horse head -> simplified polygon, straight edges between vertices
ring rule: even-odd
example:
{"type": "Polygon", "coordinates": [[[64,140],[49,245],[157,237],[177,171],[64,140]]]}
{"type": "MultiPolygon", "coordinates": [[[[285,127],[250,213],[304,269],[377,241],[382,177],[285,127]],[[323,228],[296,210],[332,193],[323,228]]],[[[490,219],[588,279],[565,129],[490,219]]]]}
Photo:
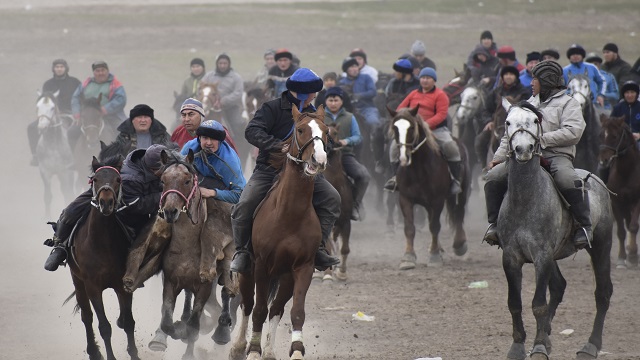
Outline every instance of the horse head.
{"type": "Polygon", "coordinates": [[[104,122],[102,118],[102,106],[101,104],[102,96],[101,92],[98,97],[86,99],[82,96],[81,100],[80,125],[82,132],[86,138],[88,145],[98,145],[100,135],[104,128],[104,122]]]}
{"type": "Polygon", "coordinates": [[[197,98],[203,105],[203,109],[206,116],[211,112],[221,112],[222,110],[220,103],[220,96],[217,88],[217,84],[207,83],[200,83],[199,86],[197,98]]]}
{"type": "Polygon", "coordinates": [[[485,101],[485,91],[479,87],[473,86],[467,86],[460,95],[460,105],[457,110],[455,117],[460,124],[466,124],[484,107],[485,101]]]}
{"type": "Polygon", "coordinates": [[[599,163],[605,168],[610,166],[612,161],[626,153],[628,149],[634,149],[636,141],[635,141],[628,125],[626,124],[624,116],[620,117],[609,117],[601,113],[600,118],[602,126],[599,134],[600,140],[599,163]]]}
{"type": "Polygon", "coordinates": [[[320,105],[316,112],[312,112],[300,113],[295,105],[292,109],[292,113],[294,121],[294,128],[287,158],[299,164],[303,164],[304,174],[308,176],[313,176],[324,171],[327,165],[327,157],[326,148],[328,128],[324,121],[325,113],[323,105],[320,105]]]}
{"type": "Polygon", "coordinates": [[[542,135],[542,128],[541,124],[542,118],[542,114],[532,105],[525,100],[513,106],[507,99],[503,98],[502,105],[507,112],[507,117],[505,123],[505,130],[508,141],[509,156],[514,155],[516,161],[523,163],[527,162],[532,159],[534,155],[540,155],[540,139],[542,135]]]}
{"type": "Polygon", "coordinates": [[[407,166],[411,165],[412,159],[412,154],[425,144],[434,149],[438,148],[428,128],[421,119],[417,117],[419,106],[411,109],[407,108],[401,109],[397,112],[387,108],[392,118],[390,123],[389,134],[392,135],[399,149],[399,156],[400,166],[407,166]]]}
{"type": "Polygon", "coordinates": [[[51,126],[56,125],[56,120],[57,108],[56,101],[60,91],[59,90],[54,93],[47,92],[45,93],[38,93],[39,97],[36,104],[37,112],[38,126],[38,130],[42,131],[51,126]]]}
{"type": "Polygon", "coordinates": [[[161,159],[162,167],[159,171],[163,185],[163,190],[160,201],[159,208],[159,216],[169,223],[175,223],[178,219],[181,213],[186,213],[195,225],[190,208],[195,203],[194,199],[198,199],[197,203],[200,208],[201,202],[196,171],[193,164],[195,156],[191,149],[187,156],[183,157],[177,152],[169,152],[164,149],[161,153],[161,159]]]}
{"type": "Polygon", "coordinates": [[[93,196],[91,204],[99,210],[102,215],[108,216],[114,213],[118,205],[121,201],[122,196],[121,187],[121,178],[120,171],[123,161],[122,156],[115,156],[107,159],[101,163],[94,155],[92,162],[92,167],[93,173],[90,177],[89,181],[93,194],[93,196]]]}
{"type": "Polygon", "coordinates": [[[583,111],[591,102],[592,97],[591,90],[589,80],[586,76],[582,75],[577,75],[570,80],[567,86],[570,94],[579,102],[583,111]]]}

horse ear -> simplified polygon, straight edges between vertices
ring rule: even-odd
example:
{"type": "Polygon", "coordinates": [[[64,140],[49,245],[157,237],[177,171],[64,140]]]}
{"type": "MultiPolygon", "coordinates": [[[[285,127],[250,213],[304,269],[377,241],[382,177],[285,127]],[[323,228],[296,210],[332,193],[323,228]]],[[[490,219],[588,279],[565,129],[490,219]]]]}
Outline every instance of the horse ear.
{"type": "Polygon", "coordinates": [[[506,97],[502,97],[502,105],[504,109],[505,109],[508,113],[512,105],[506,97]]]}
{"type": "Polygon", "coordinates": [[[60,94],[60,90],[57,90],[54,94],[53,92],[53,96],[56,100],[57,99],[59,94],[60,94]]]}
{"type": "Polygon", "coordinates": [[[105,150],[107,147],[107,146],[101,139],[100,142],[101,152],[105,150]]]}
{"type": "Polygon", "coordinates": [[[93,155],[92,162],[92,168],[94,173],[99,167],[100,169],[101,165],[98,159],[94,156],[93,155]]]}
{"type": "Polygon", "coordinates": [[[321,104],[318,108],[316,112],[320,120],[324,120],[325,114],[324,104],[321,104]]]}
{"type": "Polygon", "coordinates": [[[188,153],[186,157],[186,159],[189,164],[193,164],[194,158],[194,153],[192,149],[189,149],[188,153]]]}
{"type": "Polygon", "coordinates": [[[37,92],[37,96],[39,99],[42,95],[42,91],[41,90],[37,90],[36,94],[37,92]]]}
{"type": "Polygon", "coordinates": [[[409,110],[410,114],[415,117],[418,114],[419,106],[418,104],[416,107],[409,110]]]}
{"type": "Polygon", "coordinates": [[[300,112],[296,106],[295,107],[295,103],[293,107],[292,105],[292,113],[294,121],[295,122],[297,122],[300,116],[300,112]]]}
{"type": "Polygon", "coordinates": [[[166,165],[168,163],[169,157],[168,159],[168,154],[166,150],[162,150],[160,156],[161,154],[161,161],[162,165],[166,165]]]}
{"type": "Polygon", "coordinates": [[[389,107],[390,106],[386,105],[387,110],[391,116],[392,118],[396,116],[397,114],[397,112],[389,107]]]}

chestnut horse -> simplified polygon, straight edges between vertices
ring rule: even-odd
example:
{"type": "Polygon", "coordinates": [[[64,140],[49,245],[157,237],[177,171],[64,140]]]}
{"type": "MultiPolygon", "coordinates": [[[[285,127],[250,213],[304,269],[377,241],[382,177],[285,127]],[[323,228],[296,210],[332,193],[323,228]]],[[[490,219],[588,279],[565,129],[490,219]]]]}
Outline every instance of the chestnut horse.
{"type": "Polygon", "coordinates": [[[116,217],[121,201],[121,179],[119,171],[123,161],[121,156],[110,158],[101,163],[94,157],[92,163],[93,174],[90,181],[93,192],[92,207],[85,221],[77,226],[71,245],[68,261],[74,286],[77,303],[86,330],[87,344],[87,353],[92,360],[103,359],[96,341],[92,325],[93,319],[92,306],[98,318],[100,335],[103,339],[109,360],[115,359],[111,342],[112,328],[105,314],[102,293],[107,287],[115,290],[120,308],[120,315],[117,322],[118,326],[124,329],[127,335],[127,351],[132,359],[139,359],[134,336],[135,323],[132,313],[132,294],[125,291],[122,280],[125,270],[129,243],[128,238],[116,217]]]}
{"type": "Polygon", "coordinates": [[[416,265],[416,256],[414,248],[415,229],[414,220],[414,205],[421,205],[427,210],[430,230],[432,237],[430,249],[430,262],[437,264],[442,262],[441,252],[443,252],[438,237],[441,228],[440,216],[446,202],[449,221],[455,233],[453,245],[454,253],[460,257],[467,252],[466,236],[463,226],[466,205],[470,189],[469,169],[465,147],[457,140],[462,159],[465,166],[461,186],[463,191],[457,195],[450,195],[451,178],[447,162],[439,151],[437,143],[426,123],[416,116],[418,111],[418,107],[411,109],[402,109],[398,112],[388,109],[393,118],[388,131],[392,132],[400,153],[400,166],[396,175],[400,206],[404,219],[404,230],[406,241],[406,249],[400,265],[401,270],[413,269],[416,265]]]}
{"type": "Polygon", "coordinates": [[[638,267],[638,254],[637,237],[639,225],[640,207],[640,154],[630,129],[623,117],[615,118],[610,118],[602,113],[600,120],[602,125],[600,133],[600,150],[599,157],[600,167],[607,169],[609,173],[608,180],[604,178],[610,190],[618,195],[611,198],[613,212],[617,227],[617,234],[619,242],[619,250],[617,264],[617,268],[638,267]],[[625,247],[625,234],[626,236],[626,250],[625,247]]]}
{"type": "Polygon", "coordinates": [[[321,240],[321,227],[312,203],[314,187],[314,177],[325,169],[327,162],[325,147],[327,136],[327,127],[324,123],[324,110],[321,105],[316,113],[300,113],[296,107],[292,109],[294,124],[293,134],[286,142],[290,145],[288,153],[271,153],[274,167],[282,169],[276,182],[256,212],[253,226],[252,241],[255,263],[252,272],[239,275],[243,312],[240,328],[230,353],[230,359],[244,359],[247,353],[250,359],[269,359],[276,359],[274,351],[277,326],[282,317],[286,303],[293,297],[293,302],[290,315],[292,324],[291,344],[289,354],[291,359],[303,359],[305,351],[302,338],[302,329],[305,319],[305,298],[311,282],[314,269],[314,257],[321,240]],[[269,314],[269,331],[263,355],[261,344],[263,324],[269,314]],[[246,330],[253,309],[253,333],[247,350],[246,330]],[[268,309],[268,298],[272,300],[268,309]],[[254,285],[255,289],[255,308],[254,303],[254,285]]]}

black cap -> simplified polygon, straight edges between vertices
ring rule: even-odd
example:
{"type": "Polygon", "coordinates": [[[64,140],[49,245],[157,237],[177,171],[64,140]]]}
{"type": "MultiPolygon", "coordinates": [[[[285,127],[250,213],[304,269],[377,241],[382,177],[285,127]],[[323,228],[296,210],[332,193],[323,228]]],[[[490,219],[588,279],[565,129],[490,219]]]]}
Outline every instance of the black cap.
{"type": "Polygon", "coordinates": [[[607,50],[616,53],[618,53],[618,47],[616,44],[612,43],[608,43],[604,45],[603,50],[603,51],[607,50]]]}
{"type": "Polygon", "coordinates": [[[203,67],[204,68],[205,66],[204,61],[200,58],[195,58],[191,60],[190,65],[191,66],[195,65],[199,65],[203,67]]]}
{"type": "Polygon", "coordinates": [[[144,115],[148,116],[152,119],[154,119],[154,110],[149,106],[145,104],[139,104],[135,106],[130,110],[129,118],[132,122],[135,117],[140,116],[144,116],[144,115]]]}
{"type": "Polygon", "coordinates": [[[493,36],[491,32],[487,30],[486,30],[481,33],[480,41],[481,40],[485,39],[489,39],[493,40],[493,36]]]}

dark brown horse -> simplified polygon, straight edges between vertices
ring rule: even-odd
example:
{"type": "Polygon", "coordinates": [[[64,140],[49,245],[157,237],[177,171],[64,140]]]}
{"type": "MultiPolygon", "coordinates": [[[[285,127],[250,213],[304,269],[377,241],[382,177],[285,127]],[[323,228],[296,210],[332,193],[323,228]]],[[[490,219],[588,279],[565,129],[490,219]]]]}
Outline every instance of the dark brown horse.
{"type": "Polygon", "coordinates": [[[416,256],[414,248],[415,229],[414,220],[414,205],[421,205],[427,210],[430,230],[432,237],[430,249],[430,262],[438,264],[442,262],[441,254],[443,250],[439,242],[438,236],[441,228],[440,216],[446,202],[449,221],[455,233],[453,245],[454,253],[460,257],[467,252],[466,236],[463,226],[466,205],[470,188],[469,169],[465,147],[458,142],[463,163],[465,166],[461,185],[463,191],[457,195],[449,195],[451,180],[447,162],[440,152],[434,137],[425,122],[416,116],[418,108],[413,109],[402,109],[398,112],[389,110],[393,118],[389,130],[393,135],[399,149],[400,157],[400,166],[396,174],[400,206],[404,219],[404,230],[406,241],[406,249],[400,265],[401,270],[411,269],[416,267],[416,256]]]}
{"type": "MultiPolygon", "coordinates": [[[[339,217],[335,222],[332,234],[333,238],[332,246],[329,246],[330,252],[335,254],[340,253],[340,264],[336,267],[335,272],[330,268],[325,271],[323,279],[329,281],[333,280],[333,276],[340,280],[347,280],[347,259],[350,252],[349,242],[351,231],[351,216],[353,208],[353,197],[352,184],[344,172],[342,161],[342,152],[339,147],[334,147],[328,154],[328,164],[324,176],[339,193],[341,198],[341,212],[339,217]]],[[[338,144],[338,126],[329,126],[329,136],[334,140],[334,144],[338,144]]]]}
{"type": "Polygon", "coordinates": [[[253,272],[239,275],[243,314],[240,330],[231,350],[229,359],[243,359],[248,352],[250,359],[260,358],[265,359],[276,359],[274,348],[277,325],[282,317],[286,303],[293,297],[293,302],[290,315],[292,324],[291,346],[289,353],[291,359],[303,359],[305,351],[302,339],[302,329],[305,319],[305,298],[312,279],[315,253],[321,241],[320,223],[312,204],[315,175],[324,171],[327,163],[325,148],[327,137],[327,127],[324,123],[324,110],[321,105],[316,113],[300,113],[295,106],[292,110],[295,128],[288,141],[289,153],[272,154],[273,166],[282,168],[279,178],[257,211],[254,220],[252,239],[255,262],[253,272]],[[261,343],[263,325],[268,315],[270,322],[266,345],[263,353],[261,343]],[[253,334],[247,350],[246,330],[253,309],[253,334]],[[273,298],[269,309],[268,298],[273,298]],[[254,303],[254,285],[255,289],[255,308],[254,303]]]}
{"type": "Polygon", "coordinates": [[[630,129],[623,117],[615,118],[610,118],[603,114],[600,117],[601,124],[599,161],[602,168],[608,169],[609,174],[607,184],[610,190],[618,195],[611,197],[613,213],[617,226],[617,234],[619,242],[619,250],[617,264],[617,268],[638,267],[638,255],[637,236],[639,227],[640,205],[640,154],[630,129]]]}
{"type": "Polygon", "coordinates": [[[116,324],[126,331],[128,344],[127,349],[131,359],[139,359],[134,336],[135,323],[132,313],[132,295],[124,290],[122,279],[125,272],[129,244],[127,236],[116,218],[116,213],[121,203],[121,180],[119,171],[123,161],[122,157],[110,158],[101,164],[94,156],[92,164],[93,174],[90,181],[94,194],[91,209],[88,216],[77,228],[71,244],[69,263],[77,302],[86,331],[87,343],[87,352],[92,360],[103,358],[96,342],[92,325],[93,319],[92,306],[98,318],[98,328],[105,345],[108,360],[115,359],[111,343],[112,328],[105,314],[102,293],[106,288],[112,288],[116,293],[120,308],[120,315],[116,324]]]}
{"type": "Polygon", "coordinates": [[[462,72],[458,72],[454,69],[455,77],[451,80],[442,88],[449,98],[450,102],[450,105],[460,104],[461,98],[460,96],[468,82],[471,77],[471,72],[467,65],[464,63],[462,72]]]}

